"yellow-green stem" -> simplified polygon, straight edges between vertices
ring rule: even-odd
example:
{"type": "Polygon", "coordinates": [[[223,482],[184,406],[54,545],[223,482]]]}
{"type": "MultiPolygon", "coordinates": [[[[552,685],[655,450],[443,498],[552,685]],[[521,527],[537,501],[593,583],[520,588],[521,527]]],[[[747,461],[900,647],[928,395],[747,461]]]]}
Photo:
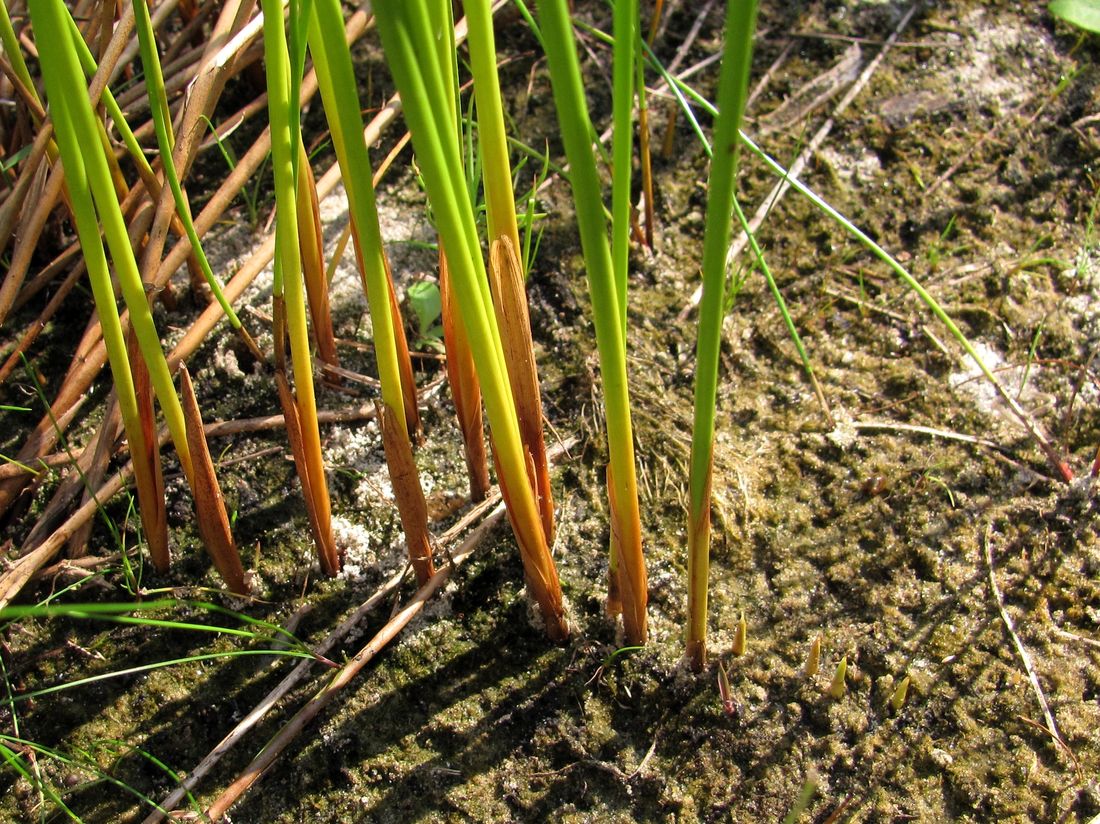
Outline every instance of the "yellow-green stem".
{"type": "MultiPolygon", "coordinates": [[[[314,503],[323,533],[330,531],[331,506],[324,471],[323,457],[319,433],[299,250],[295,203],[296,193],[294,166],[297,155],[297,143],[292,143],[289,59],[283,23],[282,8],[279,0],[262,0],[264,16],[264,37],[272,147],[272,164],[275,180],[276,208],[276,249],[274,294],[285,301],[286,319],[305,456],[314,496],[314,503]]],[[[333,562],[324,564],[332,570],[333,562]]]]}

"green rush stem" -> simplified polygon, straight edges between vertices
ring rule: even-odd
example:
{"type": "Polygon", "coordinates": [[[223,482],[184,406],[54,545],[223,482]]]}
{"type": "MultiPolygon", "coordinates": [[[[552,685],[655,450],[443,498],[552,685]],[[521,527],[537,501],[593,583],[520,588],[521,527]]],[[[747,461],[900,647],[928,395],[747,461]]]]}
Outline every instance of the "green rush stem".
{"type": "Polygon", "coordinates": [[[618,303],[622,340],[626,340],[629,245],[631,229],[631,183],[633,156],[634,51],[639,13],[639,0],[618,0],[614,3],[613,92],[612,206],[612,263],[618,303]]]}
{"type": "MultiPolygon", "coordinates": [[[[82,241],[86,239],[94,257],[99,242],[92,244],[90,234],[96,211],[109,248],[123,296],[130,313],[130,321],[149,371],[151,382],[168,426],[183,470],[189,481],[192,477],[191,459],[186,437],[182,408],[160,343],[123,219],[106,159],[103,153],[88,147],[99,146],[98,131],[75,50],[68,47],[68,14],[59,0],[42,0],[33,4],[37,40],[43,37],[49,67],[53,92],[52,106],[61,111],[70,145],[66,168],[79,159],[96,208],[81,217],[84,227],[82,241]]],[[[106,329],[112,315],[118,318],[112,290],[108,305],[106,290],[96,295],[106,341],[106,329]]],[[[126,355],[119,324],[116,357],[126,355]]]]}
{"type": "Polygon", "coordinates": [[[554,84],[554,97],[561,121],[562,138],[571,169],[569,177],[574,193],[578,224],[591,294],[604,390],[611,461],[617,470],[630,466],[631,471],[617,471],[618,498],[622,503],[636,498],[632,433],[627,385],[625,349],[617,291],[614,280],[605,213],[601,196],[601,187],[590,142],[591,131],[575,49],[571,52],[574,42],[569,16],[563,0],[540,3],[542,27],[552,76],[561,80],[554,84]]]}
{"type": "Polygon", "coordinates": [[[751,60],[752,35],[755,25],[756,1],[728,0],[724,51],[718,86],[720,113],[716,115],[714,144],[718,149],[712,156],[708,193],[702,268],[703,292],[698,321],[694,415],[689,481],[688,629],[687,636],[688,654],[697,670],[704,664],[709,566],[709,516],[719,354],[724,310],[725,261],[730,235],[738,162],[738,129],[745,104],[751,60]]]}
{"type": "Polygon", "coordinates": [[[225,296],[218,281],[214,275],[194,225],[190,209],[182,191],[173,156],[174,145],[168,104],[161,67],[148,8],[145,0],[134,0],[135,22],[148,96],[164,173],[174,198],[177,212],[206,281],[232,327],[239,330],[242,324],[225,296]]]}
{"type": "MultiPolygon", "coordinates": [[[[447,99],[451,106],[448,122],[453,124],[457,145],[463,145],[463,124],[459,117],[461,109],[460,89],[458,82],[458,57],[453,37],[438,37],[437,44],[438,65],[444,88],[448,92],[447,99]]],[[[475,204],[479,168],[485,180],[487,221],[491,219],[489,198],[500,201],[499,187],[494,193],[490,194],[484,151],[479,153],[473,142],[473,127],[466,131],[468,153],[461,168],[464,174],[470,177],[464,188],[456,189],[456,193],[464,191],[473,209],[475,204]]],[[[503,345],[487,276],[481,275],[477,282],[481,301],[490,317],[494,351],[503,353],[503,345]]],[[[496,74],[495,47],[492,31],[492,13],[490,8],[474,8],[474,16],[481,15],[479,39],[486,40],[494,51],[491,73],[492,81],[483,79],[482,83],[493,82],[499,91],[499,81],[496,74]]],[[[438,16],[433,22],[436,31],[444,32],[447,25],[453,32],[454,22],[450,7],[445,3],[429,3],[430,12],[438,16]]],[[[478,95],[475,81],[475,95],[470,104],[470,121],[475,105],[478,113],[479,142],[484,146],[485,142],[480,133],[481,126],[480,119],[483,110],[482,97],[478,95]]],[[[470,248],[477,250],[480,259],[480,239],[477,234],[475,222],[470,224],[474,232],[469,238],[470,248]]],[[[504,135],[503,116],[499,101],[484,102],[491,112],[494,105],[501,117],[499,132],[504,135]]],[[[502,150],[491,146],[489,151],[493,153],[503,152],[504,163],[508,163],[508,149],[506,144],[502,150]]],[[[447,245],[443,244],[452,276],[455,272],[447,245]]],[[[474,24],[467,13],[468,39],[472,38],[474,24]]],[[[509,404],[515,407],[509,378],[509,404]]],[[[510,166],[504,166],[509,170],[506,174],[510,194],[510,166]]],[[[507,379],[508,374],[501,354],[501,366],[507,379]]],[[[496,237],[489,223],[490,240],[496,237]]],[[[478,71],[484,71],[485,67],[479,64],[475,65],[478,71]]],[[[504,214],[497,209],[496,218],[504,214]]],[[[514,202],[511,207],[514,220],[514,202]]],[[[500,206],[499,202],[494,202],[494,207],[500,206]]],[[[491,133],[493,127],[487,124],[491,133]]],[[[471,62],[476,56],[471,54],[471,62]]],[[[473,51],[472,41],[469,50],[473,51]]]]}
{"type": "Polygon", "coordinates": [[[275,180],[276,208],[276,250],[274,296],[284,298],[287,324],[303,440],[319,518],[328,520],[330,507],[316,413],[316,403],[299,252],[299,240],[296,221],[296,188],[294,164],[298,154],[298,144],[290,142],[292,133],[290,113],[298,111],[297,102],[292,105],[289,60],[283,23],[282,8],[279,0],[262,0],[264,16],[264,38],[270,118],[272,164],[275,180]]]}
{"type": "Polygon", "coordinates": [[[16,76],[28,91],[37,98],[35,87],[23,57],[21,48],[16,34],[12,25],[5,0],[0,0],[0,42],[16,76]]]}
{"type": "MultiPolygon", "coordinates": [[[[144,152],[110,89],[105,85],[101,99],[104,108],[114,124],[133,161],[141,167],[141,172],[149,178],[154,178],[154,173],[144,152]]],[[[85,75],[90,81],[99,67],[72,17],[66,14],[71,39],[85,75]]]]}
{"type": "MultiPolygon", "coordinates": [[[[640,546],[636,515],[638,504],[635,458],[626,365],[626,349],[622,319],[626,311],[620,304],[614,275],[606,220],[591,138],[593,132],[589,118],[570,17],[564,0],[546,0],[540,4],[541,24],[563,143],[570,166],[569,178],[572,188],[593,313],[604,393],[604,401],[612,486],[609,493],[620,509],[618,524],[620,544],[623,548],[640,546]]],[[[612,563],[625,560],[629,568],[641,559],[616,559],[612,553],[612,563]]],[[[644,565],[633,571],[644,581],[644,565]]]]}
{"type": "Polygon", "coordinates": [[[435,34],[428,28],[429,12],[425,0],[380,0],[375,4],[378,24],[390,68],[402,93],[405,115],[441,237],[448,256],[461,315],[470,340],[501,471],[513,480],[517,521],[538,526],[540,517],[526,472],[517,419],[508,375],[503,363],[500,335],[493,312],[477,232],[461,172],[462,165],[456,130],[449,105],[441,104],[455,93],[444,81],[439,60],[423,59],[435,50],[435,34]]]}
{"type": "Polygon", "coordinates": [[[515,204],[498,72],[491,11],[488,0],[468,0],[464,5],[468,27],[469,52],[476,104],[478,136],[482,159],[489,243],[504,236],[510,239],[517,254],[521,248],[518,232],[515,204]]]}
{"type": "Polygon", "coordinates": [[[394,319],[391,312],[388,281],[374,190],[371,180],[369,154],[362,135],[364,130],[350,53],[346,41],[343,17],[339,0],[315,0],[309,31],[310,44],[322,99],[346,190],[356,243],[360,244],[377,362],[384,401],[402,428],[407,428],[401,385],[401,374],[395,340],[394,319]]]}
{"type": "MultiPolygon", "coordinates": [[[[307,45],[307,31],[312,15],[313,0],[289,0],[288,22],[289,26],[289,38],[287,39],[284,31],[288,52],[288,100],[297,102],[300,97],[300,89],[304,70],[307,45]]],[[[301,139],[301,131],[300,116],[289,117],[290,135],[290,145],[295,146],[301,139]]],[[[300,152],[292,152],[291,160],[295,187],[297,187],[300,152]]]]}
{"type": "MultiPolygon", "coordinates": [[[[39,47],[39,56],[50,102],[55,135],[64,165],[73,217],[88,273],[123,424],[131,452],[140,495],[144,495],[153,489],[153,468],[142,459],[147,453],[147,445],[126,342],[99,226],[85,160],[92,161],[97,155],[98,142],[87,143],[88,126],[95,135],[94,125],[83,123],[85,143],[81,141],[79,113],[74,116],[72,109],[86,108],[90,119],[91,112],[79,67],[58,32],[64,33],[64,18],[68,15],[58,0],[48,0],[33,7],[32,22],[39,47]],[[81,149],[82,145],[92,145],[92,149],[85,154],[81,149]]],[[[102,172],[107,172],[101,156],[102,172]]]]}
{"type": "MultiPolygon", "coordinates": [[[[445,88],[453,91],[448,97],[450,121],[454,123],[454,127],[460,141],[462,132],[459,114],[461,106],[460,91],[458,81],[458,57],[456,44],[453,37],[441,37],[436,38],[437,48],[435,52],[445,88]]],[[[430,3],[429,12],[432,16],[432,26],[436,31],[443,32],[448,26],[452,32],[454,28],[452,5],[445,3],[430,3]]]]}

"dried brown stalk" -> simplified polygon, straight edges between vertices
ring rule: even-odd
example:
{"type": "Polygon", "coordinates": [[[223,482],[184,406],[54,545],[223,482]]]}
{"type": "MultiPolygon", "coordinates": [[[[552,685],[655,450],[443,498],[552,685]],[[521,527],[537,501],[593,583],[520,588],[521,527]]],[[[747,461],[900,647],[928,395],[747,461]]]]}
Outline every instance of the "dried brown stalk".
{"type": "MultiPolygon", "coordinates": [[[[127,337],[128,357],[134,378],[134,386],[138,404],[143,440],[141,454],[135,454],[131,443],[131,456],[134,463],[140,515],[146,540],[154,566],[163,575],[170,567],[165,490],[153,401],[153,391],[148,370],[139,350],[136,336],[131,329],[127,337]]],[[[199,461],[195,444],[188,444],[194,461],[199,461]]],[[[190,380],[184,369],[183,379],[190,392],[190,380]]],[[[209,458],[204,439],[199,439],[208,462],[209,458]]],[[[194,440],[189,431],[188,440],[194,440]]],[[[200,510],[200,522],[204,517],[200,510]]],[[[197,420],[197,406],[194,413],[197,420]]]]}
{"type": "Polygon", "coordinates": [[[285,354],[285,314],[284,305],[281,298],[274,298],[276,363],[275,376],[280,402],[284,411],[287,433],[296,469],[303,491],[303,496],[321,567],[325,575],[335,576],[341,568],[341,559],[337,550],[331,528],[331,509],[327,494],[327,485],[322,477],[319,481],[315,476],[312,467],[318,464],[310,459],[302,432],[298,403],[287,378],[285,354]]]}
{"type": "MultiPolygon", "coordinates": [[[[52,127],[44,124],[37,132],[29,155],[23,164],[16,182],[15,186],[0,208],[0,255],[6,250],[16,225],[21,221],[26,203],[35,198],[29,194],[41,185],[41,177],[46,150],[52,138],[52,127]]],[[[3,308],[7,297],[2,293],[9,289],[17,291],[18,287],[9,287],[5,285],[0,291],[0,323],[5,314],[3,308]]]]}
{"type": "MultiPolygon", "coordinates": [[[[70,473],[66,483],[72,483],[78,491],[82,488],[81,505],[92,499],[93,491],[102,485],[122,424],[116,395],[113,391],[106,405],[106,412],[96,434],[85,448],[81,461],[90,454],[87,470],[70,473]]],[[[74,532],[68,543],[67,557],[76,558],[85,555],[94,522],[89,521],[74,532]]],[[[135,389],[142,417],[146,414],[152,415],[152,399],[150,395],[147,414],[142,392],[150,392],[147,369],[143,366],[134,370],[135,389]],[[139,380],[145,385],[139,387],[139,380]],[[138,371],[145,373],[139,377],[138,371]]],[[[163,513],[165,508],[162,477],[160,473],[159,455],[150,455],[150,442],[145,440],[145,457],[156,460],[156,474],[154,479],[161,484],[159,494],[139,496],[139,510],[143,501],[151,501],[163,513]]],[[[67,484],[63,483],[57,490],[47,510],[60,500],[58,516],[69,509],[71,498],[62,491],[67,484]]],[[[150,536],[150,554],[156,559],[154,544],[158,537],[146,520],[156,520],[154,515],[141,510],[144,531],[150,536]]],[[[48,528],[45,513],[39,520],[25,542],[24,547],[37,545],[41,541],[35,533],[41,527],[48,528]]],[[[140,354],[133,353],[132,332],[126,336],[132,364],[134,357],[140,358],[140,354]]],[[[167,552],[167,534],[165,530],[163,551],[167,552]]],[[[151,419],[151,431],[155,438],[155,424],[151,419]]],[[[148,429],[144,434],[149,437],[148,429]]]]}
{"type": "Polygon", "coordinates": [[[211,821],[218,821],[249,787],[256,783],[305,727],[323,711],[367,664],[421,611],[428,600],[448,581],[455,570],[473,551],[486,533],[499,521],[502,513],[499,505],[467,538],[451,555],[451,560],[434,574],[417,592],[413,599],[393,615],[390,619],[352,659],[307,703],[287,723],[265,746],[263,750],[205,812],[211,821]]]}

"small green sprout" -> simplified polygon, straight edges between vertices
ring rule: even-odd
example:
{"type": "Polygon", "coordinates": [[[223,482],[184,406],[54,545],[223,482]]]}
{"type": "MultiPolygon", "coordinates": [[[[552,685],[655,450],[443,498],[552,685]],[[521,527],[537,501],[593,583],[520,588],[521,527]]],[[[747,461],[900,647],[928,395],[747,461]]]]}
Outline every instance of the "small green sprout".
{"type": "Polygon", "coordinates": [[[406,300],[416,322],[414,346],[419,349],[431,349],[438,352],[443,352],[443,328],[441,324],[442,304],[438,285],[432,281],[423,280],[409,285],[406,294],[406,300]]]}
{"type": "Polygon", "coordinates": [[[827,692],[829,696],[837,700],[841,699],[844,695],[846,691],[847,660],[846,656],[841,658],[827,692]]]}

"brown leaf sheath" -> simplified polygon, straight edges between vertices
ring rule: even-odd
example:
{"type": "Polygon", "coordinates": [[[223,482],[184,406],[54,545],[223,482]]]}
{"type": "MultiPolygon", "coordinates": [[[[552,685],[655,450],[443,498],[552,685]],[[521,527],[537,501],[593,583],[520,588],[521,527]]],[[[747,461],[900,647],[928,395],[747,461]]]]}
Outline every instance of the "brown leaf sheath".
{"type": "MultiPolygon", "coordinates": [[[[322,363],[335,366],[339,365],[333,331],[322,239],[322,230],[315,179],[304,146],[300,142],[297,202],[297,211],[301,262],[314,338],[316,342],[318,358],[322,363]]],[[[326,380],[337,384],[341,382],[339,376],[326,373],[326,380]]]]}
{"type": "Polygon", "coordinates": [[[559,578],[547,544],[541,523],[524,523],[517,520],[514,515],[513,500],[507,477],[500,472],[494,451],[494,461],[497,466],[498,483],[507,511],[509,520],[519,548],[525,574],[525,579],[529,592],[538,604],[549,638],[556,642],[565,641],[569,635],[569,627],[564,615],[559,578]]]}
{"type": "Polygon", "coordinates": [[[383,442],[389,474],[405,536],[410,561],[417,575],[418,586],[422,586],[431,578],[435,571],[432,560],[431,538],[429,533],[427,507],[408,435],[400,426],[391,408],[380,402],[376,404],[383,438],[383,442]]]}
{"type": "Polygon", "coordinates": [[[334,576],[340,571],[341,563],[330,528],[325,527],[326,522],[317,510],[314,486],[309,471],[296,399],[290,387],[285,372],[275,371],[276,383],[284,414],[286,430],[297,472],[303,491],[303,496],[322,571],[327,575],[334,576]]]}
{"type": "Polygon", "coordinates": [[[529,316],[521,264],[516,250],[507,236],[502,236],[491,242],[489,275],[497,320],[500,329],[506,363],[523,444],[533,459],[534,471],[532,482],[540,512],[547,545],[552,546],[555,532],[554,507],[543,435],[541,399],[532,342],[529,316]]]}
{"type": "Polygon", "coordinates": [[[480,387],[465,330],[452,290],[450,274],[445,255],[441,250],[439,258],[439,282],[442,310],[442,321],[446,355],[446,371],[462,435],[470,486],[470,500],[474,502],[484,500],[490,487],[487,458],[484,437],[480,387]]]}
{"type": "MultiPolygon", "coordinates": [[[[609,497],[612,553],[616,560],[617,594],[620,600],[626,640],[630,645],[645,645],[648,636],[647,613],[648,589],[645,564],[642,547],[640,517],[636,501],[628,501],[625,509],[616,498],[611,466],[607,470],[607,485],[609,497]]],[[[609,591],[609,609],[613,593],[609,591]]]]}
{"type": "Polygon", "coordinates": [[[276,296],[273,300],[273,329],[276,385],[284,415],[285,425],[296,469],[302,488],[309,521],[322,571],[331,577],[340,571],[341,562],[331,530],[331,520],[319,509],[323,505],[310,472],[305,443],[302,433],[297,399],[292,391],[287,377],[285,304],[282,298],[276,296]]]}
{"type": "Polygon", "coordinates": [[[233,593],[246,596],[250,590],[245,578],[238,551],[230,529],[228,516],[207,445],[200,413],[189,374],[185,365],[180,366],[181,391],[188,445],[193,457],[194,481],[192,488],[199,532],[219,574],[233,593]]]}
{"type": "Polygon", "coordinates": [[[131,327],[127,334],[127,349],[137,401],[143,439],[142,454],[138,455],[131,443],[131,454],[135,469],[139,507],[146,539],[155,568],[162,574],[167,572],[170,565],[164,484],[154,409],[153,392],[147,367],[139,349],[136,336],[131,327]],[[149,485],[142,497],[142,484],[149,485]],[[139,470],[139,464],[145,465],[139,470]]]}

